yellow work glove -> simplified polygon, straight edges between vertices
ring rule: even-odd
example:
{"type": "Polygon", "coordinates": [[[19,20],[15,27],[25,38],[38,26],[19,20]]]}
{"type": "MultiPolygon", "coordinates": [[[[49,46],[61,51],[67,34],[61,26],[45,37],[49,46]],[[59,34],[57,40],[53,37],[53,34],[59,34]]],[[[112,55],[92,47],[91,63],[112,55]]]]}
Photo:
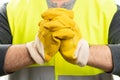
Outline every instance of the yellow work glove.
{"type": "Polygon", "coordinates": [[[45,20],[49,20],[49,22],[45,25],[44,26],[44,27],[52,32],[53,38],[59,39],[61,41],[60,45],[60,49],[59,50],[64,59],[69,62],[73,64],[78,64],[80,66],[85,66],[87,63],[89,55],[89,46],[87,42],[83,38],[82,40],[81,34],[78,27],[74,21],[73,18],[74,16],[73,11],[62,8],[52,8],[43,13],[42,16],[45,20]],[[52,16],[47,17],[45,16],[50,15],[52,16]]]}
{"type": "Polygon", "coordinates": [[[41,15],[43,19],[44,18],[46,20],[51,20],[58,16],[60,16],[64,15],[69,17],[72,18],[74,17],[73,14],[74,16],[73,11],[62,8],[51,8],[46,11],[41,15]]]}
{"type": "Polygon", "coordinates": [[[87,64],[89,55],[89,46],[87,42],[88,41],[86,41],[83,39],[82,38],[78,28],[75,26],[74,25],[72,29],[74,33],[74,36],[71,38],[67,39],[65,38],[61,39],[61,45],[59,50],[64,59],[69,62],[73,64],[76,64],[80,66],[85,66],[87,64]]]}
{"type": "MultiPolygon", "coordinates": [[[[66,13],[65,9],[57,8],[52,8],[50,9],[49,9],[45,12],[42,14],[42,18],[45,19],[41,21],[39,25],[39,28],[38,37],[40,41],[44,46],[44,53],[42,54],[45,54],[44,57],[46,61],[48,61],[56,54],[59,49],[60,45],[60,39],[63,37],[69,38],[74,35],[73,34],[73,33],[69,26],[65,26],[63,25],[67,23],[61,24],[61,22],[63,23],[62,19],[63,20],[62,18],[61,20],[61,13],[64,14],[64,16],[63,14],[64,18],[66,17],[65,14],[67,13],[67,14],[71,12],[69,11],[67,11],[66,13]],[[67,34],[70,36],[66,36],[66,34],[62,34],[63,32],[67,32],[65,31],[69,32],[67,34]]],[[[74,24],[71,24],[71,21],[69,21],[72,26],[74,24]]],[[[40,49],[41,48],[37,49],[40,50],[40,49]]],[[[70,14],[69,16],[71,16],[70,14]]]]}
{"type": "Polygon", "coordinates": [[[59,49],[60,45],[60,40],[56,38],[53,34],[52,29],[55,29],[53,28],[49,29],[45,28],[50,25],[48,24],[51,23],[51,26],[55,24],[46,20],[41,20],[43,21],[40,21],[39,25],[39,29],[37,35],[36,33],[36,38],[34,42],[27,43],[27,47],[29,51],[31,56],[34,60],[35,62],[39,64],[44,64],[42,63],[47,62],[51,60],[51,59],[59,49]]]}
{"type": "MultiPolygon", "coordinates": [[[[82,40],[81,34],[78,27],[73,20],[73,18],[74,16],[72,11],[70,10],[62,9],[64,10],[60,10],[59,15],[58,14],[54,16],[51,16],[50,19],[55,18],[52,20],[56,20],[58,21],[63,25],[60,25],[54,29],[57,29],[55,30],[60,29],[61,31],[62,32],[56,31],[58,33],[54,33],[57,35],[58,39],[62,40],[61,41],[60,49],[59,50],[64,59],[69,62],[73,64],[78,64],[80,66],[85,66],[87,63],[89,55],[89,46],[87,42],[87,40],[86,42],[83,38],[82,40]],[[59,34],[61,35],[58,35],[59,34]]],[[[51,27],[52,26],[48,26],[48,28],[53,28],[53,26],[51,27]]],[[[51,15],[53,15],[52,11],[51,13],[50,11],[51,15]]],[[[54,11],[57,9],[52,10],[54,11]]],[[[44,15],[46,15],[45,13],[44,15]]]]}
{"type": "Polygon", "coordinates": [[[65,13],[66,13],[64,9],[57,8],[59,9],[55,9],[58,11],[53,11],[51,10],[54,10],[53,9],[49,9],[42,14],[43,21],[42,19],[39,24],[39,29],[37,34],[36,37],[35,41],[27,43],[26,45],[31,56],[35,62],[39,64],[43,64],[45,61],[49,61],[57,52],[59,50],[60,44],[60,38],[65,37],[67,37],[65,33],[65,35],[61,34],[62,33],[67,31],[71,36],[68,36],[68,38],[74,35],[73,34],[71,31],[71,29],[67,30],[66,29],[64,25],[60,23],[62,22],[58,21],[58,19],[60,20],[58,16],[55,15],[61,15],[60,11],[64,12],[65,13]],[[52,14],[48,12],[52,12],[52,14]],[[64,28],[64,30],[60,30],[62,29],[64,28]],[[53,16],[52,18],[50,17],[53,16]]]}
{"type": "Polygon", "coordinates": [[[27,47],[30,53],[30,54],[35,61],[35,62],[39,64],[44,63],[44,61],[49,61],[56,53],[59,50],[62,55],[64,59],[71,63],[80,65],[81,66],[85,65],[87,62],[89,50],[89,47],[86,41],[81,39],[81,36],[77,28],[75,22],[71,19],[73,19],[73,12],[71,10],[67,10],[62,8],[51,8],[53,9],[49,9],[45,12],[42,15],[43,20],[39,22],[39,30],[35,41],[30,43],[27,43],[27,47]]]}
{"type": "Polygon", "coordinates": [[[73,20],[74,15],[73,12],[73,11],[61,8],[54,8],[50,9],[41,16],[46,20],[52,21],[46,25],[49,25],[45,27],[50,30],[51,30],[53,35],[55,35],[53,36],[61,41],[60,49],[59,50],[64,59],[69,62],[73,64],[78,64],[80,66],[85,66],[87,63],[89,55],[89,46],[87,42],[87,40],[86,42],[83,38],[82,40],[81,34],[78,27],[73,20]],[[47,15],[49,14],[52,16],[46,17],[46,15],[47,15]]]}

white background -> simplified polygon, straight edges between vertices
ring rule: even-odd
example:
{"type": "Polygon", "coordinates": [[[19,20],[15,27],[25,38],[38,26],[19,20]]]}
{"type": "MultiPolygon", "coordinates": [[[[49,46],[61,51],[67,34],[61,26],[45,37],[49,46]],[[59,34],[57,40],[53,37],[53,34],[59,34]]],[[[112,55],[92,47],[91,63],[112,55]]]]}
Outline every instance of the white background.
{"type": "MultiPolygon", "coordinates": [[[[10,1],[8,0],[0,0],[0,6],[4,3],[10,1]]],[[[8,80],[8,76],[2,76],[4,77],[0,77],[0,80],[8,80]]],[[[115,80],[120,80],[120,77],[119,77],[115,75],[113,75],[114,79],[115,80]]],[[[115,0],[116,3],[120,5],[120,0],[115,0]]]]}
{"type": "Polygon", "coordinates": [[[115,0],[116,3],[120,5],[120,0],[115,0]]]}

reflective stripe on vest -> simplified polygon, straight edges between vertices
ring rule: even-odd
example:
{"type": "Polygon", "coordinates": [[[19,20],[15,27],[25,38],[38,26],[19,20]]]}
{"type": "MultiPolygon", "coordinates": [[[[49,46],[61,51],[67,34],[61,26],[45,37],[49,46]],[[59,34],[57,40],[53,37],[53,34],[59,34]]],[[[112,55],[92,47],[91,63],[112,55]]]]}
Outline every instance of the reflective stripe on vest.
{"type": "MultiPolygon", "coordinates": [[[[74,19],[78,25],[82,34],[83,38],[87,40],[89,44],[107,44],[108,42],[108,32],[111,21],[117,9],[116,4],[115,6],[114,0],[76,0],[73,10],[75,13],[75,17],[74,19]]],[[[38,24],[41,19],[41,13],[48,9],[47,5],[46,0],[11,0],[7,7],[7,13],[11,31],[12,32],[13,40],[13,44],[19,44],[28,42],[34,40],[36,32],[37,32],[38,28],[38,24]]],[[[44,65],[40,65],[43,66],[54,66],[55,68],[55,72],[56,80],[58,79],[58,75],[70,75],[77,76],[84,75],[82,76],[89,75],[95,75],[103,72],[102,70],[88,66],[82,68],[76,65],[71,64],[67,62],[63,59],[59,53],[57,53],[50,62],[44,65]]],[[[36,64],[37,65],[32,65],[32,67],[39,66],[41,66],[36,64]]]]}

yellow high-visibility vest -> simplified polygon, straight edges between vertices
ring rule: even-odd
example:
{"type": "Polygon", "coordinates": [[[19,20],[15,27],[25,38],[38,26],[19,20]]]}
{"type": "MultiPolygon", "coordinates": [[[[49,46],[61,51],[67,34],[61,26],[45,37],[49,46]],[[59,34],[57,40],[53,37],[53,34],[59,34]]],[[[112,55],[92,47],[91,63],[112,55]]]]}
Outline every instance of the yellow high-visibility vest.
{"type": "MultiPolygon", "coordinates": [[[[76,0],[72,10],[74,11],[75,18],[74,19],[78,26],[84,39],[87,40],[90,45],[93,44],[108,44],[108,33],[110,24],[112,19],[114,15],[117,10],[117,6],[115,5],[114,0],[76,0]]],[[[12,33],[13,39],[12,43],[14,44],[18,44],[25,43],[31,41],[33,41],[35,38],[36,33],[38,30],[38,24],[41,19],[41,13],[42,13],[49,8],[47,6],[46,0],[11,0],[7,6],[7,14],[10,27],[12,33]]],[[[59,74],[60,75],[69,75],[78,76],[95,75],[103,72],[102,70],[88,66],[84,67],[80,67],[76,65],[71,64],[64,60],[60,54],[61,53],[57,53],[50,62],[43,65],[32,65],[32,67],[39,66],[54,66],[55,70],[55,74],[56,80],[57,80],[59,74]]],[[[103,54],[104,56],[104,53],[103,54]]]]}

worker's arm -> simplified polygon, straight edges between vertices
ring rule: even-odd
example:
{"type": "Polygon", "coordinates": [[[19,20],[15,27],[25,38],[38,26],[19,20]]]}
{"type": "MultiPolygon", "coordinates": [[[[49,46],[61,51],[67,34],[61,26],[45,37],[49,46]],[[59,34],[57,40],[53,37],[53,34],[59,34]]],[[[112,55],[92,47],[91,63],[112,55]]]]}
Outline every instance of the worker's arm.
{"type": "Polygon", "coordinates": [[[109,40],[108,38],[109,45],[105,46],[90,46],[90,53],[88,65],[96,67],[104,70],[104,71],[112,73],[120,76],[120,66],[119,68],[120,64],[120,8],[118,5],[118,9],[115,15],[114,16],[110,26],[109,33],[109,40]]]}
{"type": "Polygon", "coordinates": [[[22,45],[13,45],[8,48],[7,53],[5,59],[5,61],[4,68],[7,73],[13,72],[18,70],[22,68],[26,68],[25,67],[34,63],[35,63],[31,57],[25,45],[24,44],[22,45]]]}
{"type": "Polygon", "coordinates": [[[9,26],[6,13],[6,4],[4,4],[4,5],[0,7],[0,76],[3,75],[7,74],[6,73],[5,69],[4,71],[4,66],[5,58],[7,50],[10,46],[12,42],[12,37],[9,26]]]}
{"type": "Polygon", "coordinates": [[[93,45],[95,46],[90,46],[90,52],[88,62],[87,64],[94,67],[101,69],[107,72],[111,72],[113,68],[113,65],[111,52],[109,47],[107,46],[100,45],[102,46],[95,45],[97,46],[93,45]]]}
{"type": "Polygon", "coordinates": [[[113,69],[112,73],[120,76],[120,66],[119,68],[120,64],[120,6],[118,6],[118,9],[116,13],[113,18],[112,22],[110,26],[109,33],[109,41],[108,39],[110,49],[112,54],[113,62],[113,69]]]}
{"type": "Polygon", "coordinates": [[[6,4],[4,5],[0,8],[0,76],[4,75],[8,73],[13,72],[17,70],[25,67],[33,63],[35,62],[31,59],[31,58],[25,46],[26,45],[11,45],[12,43],[12,37],[11,32],[9,26],[8,19],[7,21],[6,8],[6,4]]]}

